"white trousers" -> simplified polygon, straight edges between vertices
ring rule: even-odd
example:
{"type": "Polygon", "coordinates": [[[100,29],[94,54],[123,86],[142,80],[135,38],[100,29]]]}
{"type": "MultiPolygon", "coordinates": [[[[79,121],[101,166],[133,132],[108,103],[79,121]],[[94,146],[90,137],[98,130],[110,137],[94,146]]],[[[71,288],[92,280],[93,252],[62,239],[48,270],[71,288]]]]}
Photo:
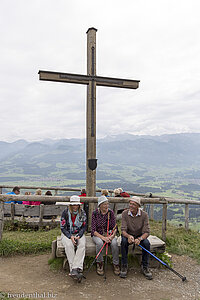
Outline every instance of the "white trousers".
{"type": "Polygon", "coordinates": [[[77,249],[75,253],[75,247],[72,242],[72,240],[68,238],[62,233],[61,236],[61,240],[65,249],[65,252],[69,263],[70,271],[71,273],[72,269],[81,268],[79,269],[83,270],[83,264],[85,256],[85,240],[86,242],[85,235],[83,235],[79,240],[78,238],[77,249]]]}

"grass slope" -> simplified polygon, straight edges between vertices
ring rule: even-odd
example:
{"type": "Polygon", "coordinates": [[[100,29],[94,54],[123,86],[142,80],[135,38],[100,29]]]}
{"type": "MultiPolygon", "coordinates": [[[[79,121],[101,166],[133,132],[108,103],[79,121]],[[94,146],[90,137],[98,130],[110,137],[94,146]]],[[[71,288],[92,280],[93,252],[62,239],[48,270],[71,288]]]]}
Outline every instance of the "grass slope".
{"type": "MultiPolygon", "coordinates": [[[[26,232],[20,231],[3,231],[3,238],[0,244],[0,256],[9,256],[19,254],[33,254],[46,253],[51,252],[51,244],[53,240],[55,240],[58,235],[60,235],[60,228],[56,228],[48,231],[30,231],[26,232]]],[[[187,231],[183,228],[179,228],[169,224],[167,226],[167,233],[166,248],[167,252],[176,254],[180,255],[184,254],[189,256],[195,259],[200,263],[200,233],[191,230],[187,231]]],[[[151,234],[158,236],[160,239],[161,237],[162,222],[151,221],[151,234]]]]}
{"type": "Polygon", "coordinates": [[[56,228],[48,231],[29,231],[25,232],[21,231],[4,231],[3,234],[3,238],[1,242],[0,243],[0,256],[9,256],[19,254],[36,254],[50,252],[51,250],[51,245],[53,240],[60,234],[60,228],[56,228]]]}
{"type": "MultiPolygon", "coordinates": [[[[172,225],[168,224],[167,223],[166,244],[166,248],[167,252],[174,254],[182,255],[184,254],[189,256],[197,260],[200,265],[200,233],[197,232],[192,230],[187,231],[183,228],[178,228],[172,225]]],[[[152,221],[151,224],[151,234],[158,236],[160,238],[162,238],[161,234],[162,222],[158,222],[152,221]]]]}

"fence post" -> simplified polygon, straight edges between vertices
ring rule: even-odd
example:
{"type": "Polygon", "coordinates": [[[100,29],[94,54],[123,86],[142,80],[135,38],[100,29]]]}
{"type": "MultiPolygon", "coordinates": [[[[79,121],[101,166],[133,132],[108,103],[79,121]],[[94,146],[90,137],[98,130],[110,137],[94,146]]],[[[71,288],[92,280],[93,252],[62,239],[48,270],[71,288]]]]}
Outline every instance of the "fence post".
{"type": "Polygon", "coordinates": [[[4,202],[2,201],[0,201],[0,240],[1,242],[3,231],[3,227],[4,223],[3,225],[4,219],[4,202]]]}
{"type": "Polygon", "coordinates": [[[58,190],[55,190],[55,194],[54,195],[56,196],[58,192],[58,190]]]}
{"type": "Polygon", "coordinates": [[[166,237],[167,221],[167,204],[163,204],[163,208],[162,219],[162,237],[163,241],[166,241],[166,237]]]}
{"type": "Polygon", "coordinates": [[[42,226],[43,217],[44,213],[44,204],[40,204],[39,217],[39,224],[38,225],[40,229],[42,226]]]}
{"type": "Polygon", "coordinates": [[[117,205],[118,204],[114,203],[113,210],[115,217],[117,217],[117,205]]]}
{"type": "Polygon", "coordinates": [[[15,203],[11,202],[11,223],[14,224],[15,210],[15,203]]]}
{"type": "Polygon", "coordinates": [[[2,187],[0,187],[0,194],[2,194],[2,187]]]}
{"type": "Polygon", "coordinates": [[[154,204],[150,204],[150,220],[154,220],[154,204]]]}
{"type": "Polygon", "coordinates": [[[147,204],[143,204],[143,209],[146,213],[147,208],[147,204]]]}
{"type": "Polygon", "coordinates": [[[185,204],[185,229],[188,230],[189,230],[189,204],[185,204]]]}

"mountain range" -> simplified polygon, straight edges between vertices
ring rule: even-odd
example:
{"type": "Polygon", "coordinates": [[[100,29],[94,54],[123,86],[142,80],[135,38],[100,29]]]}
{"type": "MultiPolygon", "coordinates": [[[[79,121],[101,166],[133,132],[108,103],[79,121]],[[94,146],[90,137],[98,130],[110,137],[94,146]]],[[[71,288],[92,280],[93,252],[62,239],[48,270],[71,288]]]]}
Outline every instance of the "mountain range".
{"type": "MultiPolygon", "coordinates": [[[[97,177],[97,187],[113,189],[120,186],[127,191],[134,191],[138,193],[147,193],[151,192],[160,195],[165,195],[177,198],[184,197],[188,199],[200,200],[199,194],[200,188],[200,133],[184,133],[180,134],[168,134],[159,136],[122,134],[114,136],[108,136],[102,139],[97,139],[97,156],[98,160],[97,177]]],[[[35,142],[31,142],[24,140],[18,140],[11,143],[0,141],[0,184],[5,185],[48,186],[75,187],[81,187],[85,186],[85,171],[86,141],[83,139],[62,139],[56,140],[46,139],[35,142]]],[[[183,207],[168,207],[168,219],[176,219],[180,223],[183,217],[183,207]]],[[[190,220],[192,217],[194,222],[199,219],[200,213],[199,207],[192,207],[190,210],[190,220]]],[[[156,205],[155,218],[162,219],[162,207],[156,205]]],[[[10,191],[5,188],[3,192],[10,191]]],[[[66,191],[64,195],[69,194],[66,191]]]]}
{"type": "MultiPolygon", "coordinates": [[[[159,136],[122,134],[114,136],[108,136],[102,139],[97,140],[97,158],[105,162],[114,163],[136,164],[141,163],[157,165],[175,164],[189,164],[194,161],[200,161],[200,133],[183,133],[181,134],[167,134],[159,136]]],[[[28,163],[29,162],[51,162],[55,160],[55,156],[57,162],[75,162],[79,161],[84,162],[85,158],[85,139],[65,139],[55,140],[47,139],[36,142],[29,142],[25,140],[18,140],[12,143],[0,141],[0,162],[11,161],[28,163]]]]}
{"type": "MultiPolygon", "coordinates": [[[[97,139],[97,155],[98,163],[97,174],[99,178],[108,179],[118,179],[118,175],[112,176],[104,173],[102,168],[105,164],[112,165],[112,169],[125,166],[166,167],[188,167],[192,165],[200,166],[200,133],[183,133],[179,134],[167,134],[159,136],[141,135],[122,134],[114,136],[108,136],[102,139],[97,139]]],[[[65,174],[66,168],[69,179],[85,179],[85,152],[86,144],[84,139],[61,139],[57,140],[45,139],[45,140],[34,142],[29,142],[25,140],[18,140],[12,143],[0,141],[0,181],[4,181],[14,173],[17,178],[17,173],[21,177],[25,175],[51,176],[56,175],[58,171],[62,174],[65,174]],[[78,174],[70,171],[69,165],[78,170],[78,174]]]]}

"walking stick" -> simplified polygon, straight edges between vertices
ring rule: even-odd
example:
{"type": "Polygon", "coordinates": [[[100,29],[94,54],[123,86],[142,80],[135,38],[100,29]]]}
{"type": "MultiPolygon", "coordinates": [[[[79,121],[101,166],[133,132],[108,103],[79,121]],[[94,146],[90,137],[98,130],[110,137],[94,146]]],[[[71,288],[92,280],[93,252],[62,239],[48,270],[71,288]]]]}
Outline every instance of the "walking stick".
{"type": "Polygon", "coordinates": [[[176,271],[172,268],[169,266],[164,262],[149,251],[145,248],[139,244],[138,246],[140,247],[147,252],[153,257],[166,267],[171,271],[181,278],[183,280],[181,281],[186,281],[186,277],[183,276],[176,271]]]}
{"type": "MultiPolygon", "coordinates": [[[[95,262],[98,257],[102,251],[104,247],[107,243],[105,241],[102,247],[98,253],[97,254],[89,268],[86,273],[84,277],[86,280],[86,275],[88,274],[95,262]]],[[[117,226],[117,224],[116,224],[113,229],[109,236],[110,237],[113,233],[117,226]]]]}
{"type": "MultiPolygon", "coordinates": [[[[104,267],[105,270],[104,275],[104,281],[106,281],[106,277],[107,263],[107,258],[108,254],[107,256],[108,252],[108,242],[106,245],[106,255],[104,267]]],[[[109,230],[109,220],[110,214],[108,211],[108,215],[107,230],[107,236],[108,238],[109,230]]]]}

